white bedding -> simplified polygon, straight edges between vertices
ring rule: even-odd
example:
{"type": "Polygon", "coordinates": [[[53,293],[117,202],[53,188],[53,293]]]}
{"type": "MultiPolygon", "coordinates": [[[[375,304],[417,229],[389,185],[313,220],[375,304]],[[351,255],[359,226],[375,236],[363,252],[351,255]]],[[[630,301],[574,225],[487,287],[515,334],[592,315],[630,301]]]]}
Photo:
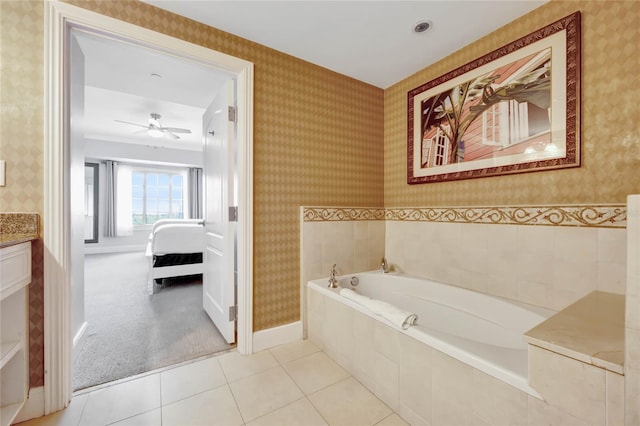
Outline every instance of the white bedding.
{"type": "Polygon", "coordinates": [[[179,224],[173,223],[161,225],[154,229],[151,241],[151,251],[153,255],[192,253],[203,252],[205,243],[204,236],[204,226],[194,223],[183,223],[179,224]]]}

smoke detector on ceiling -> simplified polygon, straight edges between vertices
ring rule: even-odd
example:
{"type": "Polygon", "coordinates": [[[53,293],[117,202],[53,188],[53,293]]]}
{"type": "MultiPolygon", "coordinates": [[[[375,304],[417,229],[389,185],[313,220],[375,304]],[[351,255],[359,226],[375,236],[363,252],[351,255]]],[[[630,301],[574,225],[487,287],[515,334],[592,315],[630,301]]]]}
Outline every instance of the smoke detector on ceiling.
{"type": "Polygon", "coordinates": [[[416,33],[422,33],[428,31],[432,26],[432,22],[427,20],[423,20],[416,22],[413,27],[413,31],[416,33]]]}

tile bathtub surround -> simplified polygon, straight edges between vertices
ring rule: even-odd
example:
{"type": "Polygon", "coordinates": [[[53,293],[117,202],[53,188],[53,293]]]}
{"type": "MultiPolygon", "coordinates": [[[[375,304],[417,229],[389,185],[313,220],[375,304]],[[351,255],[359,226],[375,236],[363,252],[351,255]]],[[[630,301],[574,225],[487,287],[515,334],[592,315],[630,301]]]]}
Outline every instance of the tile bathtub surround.
{"type": "Polygon", "coordinates": [[[540,393],[548,404],[560,409],[581,420],[586,424],[612,425],[629,424],[623,423],[624,411],[624,387],[625,377],[598,367],[529,344],[529,384],[540,393]]]}
{"type": "Polygon", "coordinates": [[[214,425],[280,425],[285,426],[310,425],[386,425],[404,426],[409,425],[372,393],[340,367],[308,339],[284,345],[249,356],[242,356],[234,352],[203,359],[170,369],[136,378],[75,396],[66,410],[21,424],[21,426],[52,426],[147,425],[151,426],[214,425]]]}
{"type": "Polygon", "coordinates": [[[627,198],[628,208],[627,271],[626,298],[625,343],[626,347],[625,360],[625,393],[626,397],[625,404],[625,424],[640,424],[640,385],[640,195],[631,195],[627,198]]]}
{"type": "Polygon", "coordinates": [[[328,276],[332,264],[337,264],[339,274],[377,269],[382,255],[398,271],[558,311],[595,290],[625,295],[627,254],[626,205],[575,205],[570,206],[411,208],[301,207],[301,302],[303,320],[306,326],[305,297],[307,280],[328,276]]]}
{"type": "MultiPolygon", "coordinates": [[[[602,377],[597,409],[599,423],[583,420],[584,415],[566,411],[563,407],[540,400],[432,348],[355,310],[342,308],[343,304],[310,289],[308,302],[309,322],[309,338],[349,373],[407,421],[412,424],[489,424],[532,425],[551,424],[564,425],[599,424],[616,425],[621,416],[622,376],[618,375],[605,378],[604,370],[595,367],[591,368],[602,372],[602,377]],[[605,423],[605,406],[607,411],[606,418],[612,421],[605,423]]],[[[569,392],[579,397],[580,393],[574,388],[569,392]]]]}
{"type": "Polygon", "coordinates": [[[555,310],[560,310],[592,291],[598,290],[619,294],[625,294],[626,244],[626,229],[586,227],[503,225],[424,222],[387,221],[385,252],[389,262],[405,273],[446,283],[555,310]]]}
{"type": "Polygon", "coordinates": [[[622,375],[624,373],[625,329],[624,321],[625,301],[625,296],[609,293],[596,291],[591,293],[525,333],[524,338],[528,343],[585,363],[593,365],[622,375]]]}

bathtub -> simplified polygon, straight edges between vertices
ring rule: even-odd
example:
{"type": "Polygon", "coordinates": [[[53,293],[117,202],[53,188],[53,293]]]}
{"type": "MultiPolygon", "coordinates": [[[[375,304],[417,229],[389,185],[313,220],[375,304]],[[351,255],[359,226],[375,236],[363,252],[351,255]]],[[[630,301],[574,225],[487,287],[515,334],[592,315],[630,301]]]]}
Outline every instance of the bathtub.
{"type": "Polygon", "coordinates": [[[392,272],[387,274],[375,271],[339,276],[339,285],[343,288],[349,288],[360,294],[390,303],[400,308],[418,315],[418,323],[404,330],[369,311],[361,305],[340,295],[338,289],[327,288],[327,279],[308,281],[308,289],[345,305],[445,354],[540,399],[539,394],[528,385],[528,366],[527,345],[521,335],[553,314],[551,310],[534,307],[458,287],[392,272]],[[350,283],[353,276],[358,278],[359,284],[353,287],[350,283]]]}

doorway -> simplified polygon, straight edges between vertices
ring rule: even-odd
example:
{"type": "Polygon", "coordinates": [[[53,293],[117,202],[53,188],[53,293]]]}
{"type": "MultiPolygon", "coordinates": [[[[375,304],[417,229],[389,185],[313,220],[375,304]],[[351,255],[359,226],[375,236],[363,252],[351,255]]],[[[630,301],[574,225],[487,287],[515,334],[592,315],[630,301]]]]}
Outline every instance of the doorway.
{"type": "Polygon", "coordinates": [[[251,354],[251,263],[252,231],[251,227],[252,175],[251,147],[252,135],[253,65],[246,61],[110,18],[64,3],[46,2],[48,43],[47,45],[46,66],[47,80],[45,114],[45,176],[44,241],[48,249],[45,255],[45,363],[45,414],[64,408],[70,400],[71,352],[73,336],[71,327],[72,273],[74,240],[73,233],[65,224],[72,223],[73,206],[68,196],[71,185],[72,160],[66,154],[71,151],[69,125],[69,62],[69,32],[74,28],[96,32],[112,38],[131,42],[232,74],[237,81],[238,203],[238,352],[251,354]]]}

